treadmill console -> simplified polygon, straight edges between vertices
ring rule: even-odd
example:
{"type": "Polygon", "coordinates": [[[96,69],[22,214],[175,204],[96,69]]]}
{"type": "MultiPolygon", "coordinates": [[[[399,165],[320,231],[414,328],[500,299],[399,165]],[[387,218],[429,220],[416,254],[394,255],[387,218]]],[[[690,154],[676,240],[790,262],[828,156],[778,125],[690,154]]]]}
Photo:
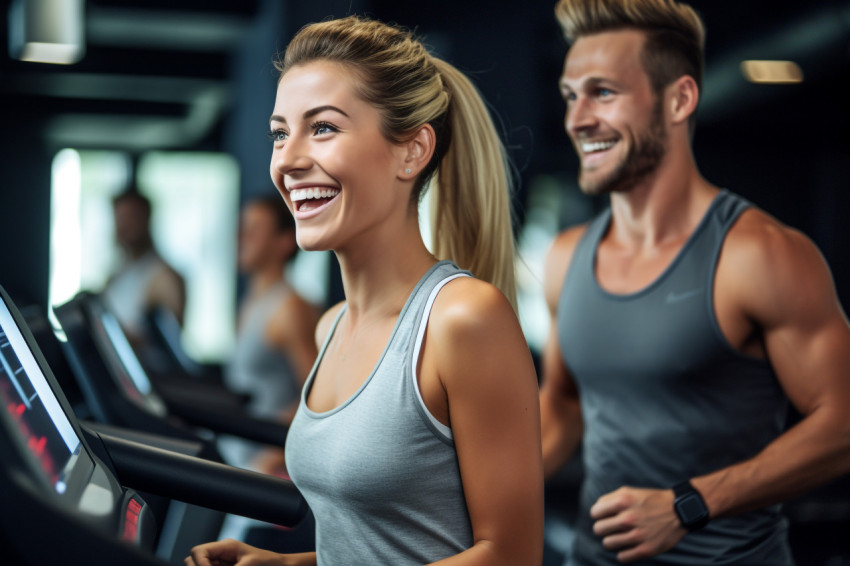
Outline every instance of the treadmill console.
{"type": "Polygon", "coordinates": [[[88,406],[98,421],[138,427],[139,423],[129,416],[143,414],[137,418],[148,423],[152,420],[163,420],[167,413],[164,401],[159,397],[132,346],[116,318],[103,304],[99,296],[88,292],[81,292],[71,300],[54,308],[54,312],[63,330],[67,340],[63,345],[69,363],[77,377],[78,383],[88,406]]]}
{"type": "Polygon", "coordinates": [[[11,453],[2,455],[5,465],[16,467],[33,487],[58,506],[74,514],[83,516],[86,522],[105,534],[116,535],[137,545],[147,545],[155,531],[151,515],[143,500],[131,490],[126,490],[121,487],[110,470],[92,453],[63,396],[20,314],[5,292],[0,288],[0,393],[0,427],[7,443],[18,448],[11,453]]]}
{"type": "Polygon", "coordinates": [[[52,392],[43,373],[4,301],[0,307],[0,397],[7,417],[15,428],[43,479],[59,494],[64,494],[78,476],[88,478],[93,464],[82,455],[82,442],[52,392]]]}

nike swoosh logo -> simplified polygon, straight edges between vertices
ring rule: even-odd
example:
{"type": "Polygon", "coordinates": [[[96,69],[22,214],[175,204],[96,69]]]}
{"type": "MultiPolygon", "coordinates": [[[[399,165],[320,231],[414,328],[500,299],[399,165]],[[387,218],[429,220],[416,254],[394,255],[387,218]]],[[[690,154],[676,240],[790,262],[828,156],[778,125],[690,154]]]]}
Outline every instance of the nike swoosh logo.
{"type": "Polygon", "coordinates": [[[666,304],[671,304],[675,303],[694,297],[698,295],[702,292],[702,288],[697,289],[680,293],[671,292],[667,295],[666,300],[666,304]]]}

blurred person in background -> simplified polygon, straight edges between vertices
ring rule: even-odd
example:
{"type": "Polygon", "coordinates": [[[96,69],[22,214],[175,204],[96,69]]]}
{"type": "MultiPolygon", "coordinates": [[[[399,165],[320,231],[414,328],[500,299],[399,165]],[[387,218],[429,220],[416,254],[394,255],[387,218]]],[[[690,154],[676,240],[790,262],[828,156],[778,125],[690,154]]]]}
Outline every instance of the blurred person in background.
{"type": "MultiPolygon", "coordinates": [[[[246,278],[247,289],[238,311],[235,350],[224,370],[224,383],[231,390],[249,396],[247,411],[252,416],[290,424],[298,406],[301,389],[316,357],[315,330],[320,311],[297,293],[288,282],[287,267],[298,251],[295,235],[295,221],[278,193],[272,193],[267,196],[250,199],[242,208],[240,220],[237,261],[239,270],[246,278]]],[[[283,440],[278,448],[231,436],[221,436],[218,440],[219,450],[229,464],[263,473],[287,477],[283,440]]],[[[293,534],[270,528],[266,523],[228,514],[219,536],[271,547],[286,548],[288,544],[300,548],[312,548],[312,531],[307,521],[293,534]]]]}
{"type": "MultiPolygon", "coordinates": [[[[239,229],[238,268],[246,278],[247,289],[238,311],[235,350],[224,370],[224,382],[232,390],[249,396],[248,412],[253,416],[290,423],[297,408],[301,389],[316,357],[315,331],[319,310],[294,290],[287,279],[287,266],[297,253],[294,219],[278,193],[264,197],[252,199],[242,209],[239,229]]],[[[226,459],[233,464],[269,473],[283,472],[283,449],[263,449],[246,441],[228,438],[221,446],[226,459]]]]}
{"type": "Polygon", "coordinates": [[[122,253],[122,262],[118,270],[109,277],[102,292],[104,300],[121,324],[136,349],[143,348],[147,313],[155,307],[163,307],[172,313],[177,321],[182,325],[186,301],[185,283],[183,277],[161,257],[154,245],[150,229],[152,206],[148,198],[132,188],[113,198],[113,210],[116,241],[122,253]]]}

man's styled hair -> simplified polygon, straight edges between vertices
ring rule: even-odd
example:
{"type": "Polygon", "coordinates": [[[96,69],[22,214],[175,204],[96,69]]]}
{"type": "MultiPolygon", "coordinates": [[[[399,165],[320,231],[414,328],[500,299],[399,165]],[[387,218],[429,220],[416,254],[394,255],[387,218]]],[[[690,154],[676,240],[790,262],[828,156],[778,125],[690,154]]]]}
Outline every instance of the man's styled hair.
{"type": "Polygon", "coordinates": [[[554,11],[568,42],[572,43],[582,36],[621,29],[636,29],[645,32],[647,39],[640,57],[655,94],[660,94],[664,88],[683,75],[692,76],[701,92],[703,69],[703,54],[705,31],[700,17],[691,6],[672,0],[560,0],[554,11]]]}

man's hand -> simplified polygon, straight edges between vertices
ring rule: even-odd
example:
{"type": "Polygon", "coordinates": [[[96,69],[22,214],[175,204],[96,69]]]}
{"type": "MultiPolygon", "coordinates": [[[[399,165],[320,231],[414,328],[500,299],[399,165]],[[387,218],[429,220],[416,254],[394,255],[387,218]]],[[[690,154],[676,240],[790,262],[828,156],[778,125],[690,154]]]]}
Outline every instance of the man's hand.
{"type": "Polygon", "coordinates": [[[618,551],[617,557],[622,563],[648,558],[664,552],[673,547],[688,531],[682,527],[673,507],[674,495],[672,490],[648,489],[622,487],[612,492],[601,496],[591,508],[590,515],[595,521],[593,530],[596,535],[603,537],[603,545],[607,550],[618,551]]]}

